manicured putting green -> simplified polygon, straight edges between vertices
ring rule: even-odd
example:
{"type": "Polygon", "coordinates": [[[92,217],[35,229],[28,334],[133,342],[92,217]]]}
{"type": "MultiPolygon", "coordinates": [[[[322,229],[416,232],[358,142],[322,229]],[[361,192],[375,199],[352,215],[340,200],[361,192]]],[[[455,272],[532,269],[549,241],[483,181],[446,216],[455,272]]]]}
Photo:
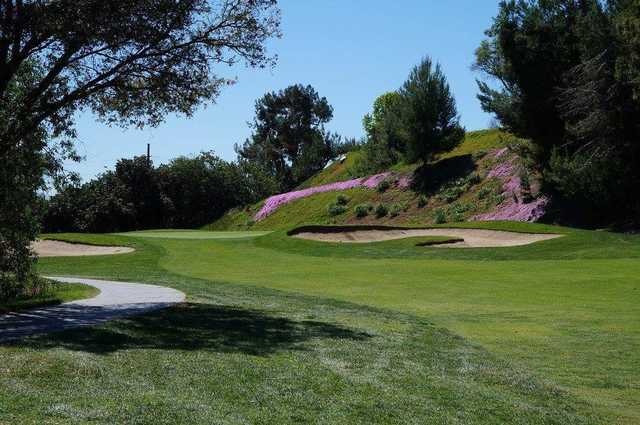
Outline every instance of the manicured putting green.
{"type": "Polygon", "coordinates": [[[181,230],[151,230],[149,231],[141,231],[122,233],[118,233],[118,235],[133,237],[172,239],[192,239],[196,240],[215,239],[242,239],[258,237],[272,232],[266,231],[221,231],[217,232],[207,231],[181,230]]]}

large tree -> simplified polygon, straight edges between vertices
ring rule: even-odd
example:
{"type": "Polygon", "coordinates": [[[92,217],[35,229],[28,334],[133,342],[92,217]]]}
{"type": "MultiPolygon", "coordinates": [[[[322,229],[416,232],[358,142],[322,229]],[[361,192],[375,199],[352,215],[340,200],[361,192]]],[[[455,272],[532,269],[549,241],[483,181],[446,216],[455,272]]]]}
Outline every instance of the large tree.
{"type": "Polygon", "coordinates": [[[398,92],[402,98],[404,116],[403,119],[408,136],[406,146],[406,156],[409,161],[421,161],[426,162],[432,159],[435,154],[448,151],[457,146],[464,138],[465,130],[460,124],[455,100],[441,66],[433,63],[431,59],[427,57],[412,70],[407,80],[398,92]]]}
{"type": "Polygon", "coordinates": [[[485,111],[495,113],[501,124],[518,135],[536,140],[545,155],[549,155],[553,146],[561,143],[565,135],[565,125],[560,116],[557,105],[559,90],[563,86],[566,73],[583,60],[595,56],[606,48],[606,38],[601,34],[608,29],[599,0],[543,0],[537,1],[509,0],[500,2],[499,12],[487,34],[488,38],[482,42],[476,53],[474,68],[490,78],[479,82],[480,93],[479,98],[485,111]]]}
{"type": "Polygon", "coordinates": [[[252,136],[241,146],[235,146],[240,157],[261,165],[276,177],[284,190],[290,189],[319,171],[333,155],[334,147],[339,141],[338,137],[327,132],[323,126],[333,118],[333,110],[325,97],[321,97],[312,86],[294,85],[283,90],[266,94],[256,102],[252,136]]]}
{"type": "Polygon", "coordinates": [[[521,0],[501,1],[499,14],[487,33],[488,37],[477,50],[475,67],[490,79],[479,82],[481,104],[486,111],[495,113],[503,126],[521,137],[531,139],[534,147],[534,159],[544,178],[543,189],[551,194],[564,218],[591,224],[631,219],[637,222],[640,203],[634,194],[640,181],[640,79],[638,53],[640,34],[640,2],[636,0],[521,0]],[[611,208],[611,205],[624,205],[624,208],[611,208]]]}
{"type": "Polygon", "coordinates": [[[1,229],[0,240],[2,275],[9,275],[28,267],[27,241],[35,236],[20,219],[32,207],[31,203],[21,205],[22,211],[9,210],[9,206],[18,192],[33,193],[36,185],[26,183],[23,177],[34,172],[41,177],[42,163],[34,160],[15,162],[17,158],[45,157],[55,165],[60,158],[55,152],[66,152],[74,136],[73,119],[78,111],[90,110],[107,123],[127,126],[157,125],[168,112],[191,115],[200,103],[214,100],[222,87],[233,82],[222,73],[220,66],[243,62],[252,67],[264,67],[274,64],[274,58],[266,52],[265,43],[270,37],[279,35],[279,13],[276,0],[0,0],[0,162],[18,164],[2,174],[0,207],[1,229]],[[22,253],[19,267],[13,265],[16,253],[22,253]],[[26,237],[11,237],[12,232],[30,235],[26,237]]]}

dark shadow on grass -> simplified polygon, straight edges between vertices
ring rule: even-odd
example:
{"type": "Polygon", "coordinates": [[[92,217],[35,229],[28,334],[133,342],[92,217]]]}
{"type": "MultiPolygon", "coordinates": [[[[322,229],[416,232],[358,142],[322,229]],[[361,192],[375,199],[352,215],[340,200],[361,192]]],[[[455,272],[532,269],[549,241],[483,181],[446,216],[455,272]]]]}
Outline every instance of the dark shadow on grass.
{"type": "Polygon", "coordinates": [[[240,353],[263,356],[286,350],[302,350],[304,342],[314,338],[335,339],[364,340],[371,338],[369,334],[352,330],[332,324],[313,321],[295,321],[281,317],[272,316],[260,311],[255,310],[204,304],[183,304],[165,310],[113,322],[101,327],[86,327],[47,335],[32,339],[5,344],[37,349],[62,348],[77,351],[105,354],[128,349],[201,350],[219,352],[240,353]]]}
{"type": "Polygon", "coordinates": [[[428,194],[432,194],[438,191],[442,185],[456,180],[460,178],[465,177],[476,170],[477,166],[474,161],[472,155],[463,155],[455,157],[444,159],[437,162],[423,165],[415,170],[412,183],[412,189],[417,192],[428,194]]]}

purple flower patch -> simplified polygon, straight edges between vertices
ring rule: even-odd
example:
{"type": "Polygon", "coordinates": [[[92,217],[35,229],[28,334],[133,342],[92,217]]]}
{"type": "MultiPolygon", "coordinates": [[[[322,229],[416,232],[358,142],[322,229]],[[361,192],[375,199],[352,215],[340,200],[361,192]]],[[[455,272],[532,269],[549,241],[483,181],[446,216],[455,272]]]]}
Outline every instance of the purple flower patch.
{"type": "MultiPolygon", "coordinates": [[[[490,171],[487,178],[498,178],[503,181],[502,194],[505,200],[497,207],[495,211],[473,217],[472,220],[481,221],[494,221],[499,220],[535,222],[543,216],[549,201],[546,197],[539,197],[528,203],[523,201],[522,191],[522,183],[520,178],[517,174],[517,168],[514,162],[516,158],[514,157],[500,164],[499,164],[490,171]]],[[[498,151],[494,154],[495,158],[502,156],[506,153],[506,148],[498,151]]]]}
{"type": "Polygon", "coordinates": [[[379,183],[389,177],[392,173],[383,173],[378,175],[341,182],[338,182],[309,188],[302,190],[275,195],[267,199],[261,210],[254,216],[255,221],[262,220],[271,214],[281,206],[298,199],[304,198],[319,193],[334,191],[341,191],[361,187],[371,189],[375,189],[379,183]]]}

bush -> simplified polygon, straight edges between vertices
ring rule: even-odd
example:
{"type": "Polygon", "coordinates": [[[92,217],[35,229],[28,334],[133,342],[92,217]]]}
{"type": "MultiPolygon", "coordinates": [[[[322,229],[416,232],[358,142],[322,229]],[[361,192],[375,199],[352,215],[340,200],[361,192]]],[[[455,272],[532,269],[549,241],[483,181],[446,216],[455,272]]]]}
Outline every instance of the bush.
{"type": "Polygon", "coordinates": [[[428,201],[427,197],[423,195],[421,195],[418,199],[418,204],[417,204],[419,208],[423,208],[427,205],[428,201]]]}
{"type": "Polygon", "coordinates": [[[369,204],[360,204],[356,206],[355,206],[354,210],[356,217],[361,218],[368,216],[370,211],[372,210],[372,206],[369,204]]]}
{"type": "Polygon", "coordinates": [[[450,203],[458,199],[464,192],[464,188],[459,186],[448,186],[443,189],[439,195],[438,198],[443,201],[450,203]]]}
{"type": "Polygon", "coordinates": [[[387,216],[389,211],[388,212],[388,208],[383,204],[379,204],[375,209],[375,214],[377,218],[381,218],[387,216]]]}
{"type": "Polygon", "coordinates": [[[350,201],[351,200],[348,196],[341,194],[337,196],[336,200],[336,204],[339,205],[347,205],[350,201]]]}
{"type": "Polygon", "coordinates": [[[469,203],[458,203],[453,205],[449,208],[448,212],[451,218],[451,221],[456,222],[461,222],[465,220],[464,215],[465,213],[474,209],[474,205],[469,203]]]}
{"type": "Polygon", "coordinates": [[[477,197],[479,200],[483,200],[487,198],[491,193],[492,191],[490,187],[486,186],[485,186],[481,188],[480,189],[477,193],[477,197]]]}
{"type": "Polygon", "coordinates": [[[393,204],[390,209],[389,214],[390,212],[391,217],[397,217],[404,208],[403,207],[401,204],[393,204]]]}
{"type": "Polygon", "coordinates": [[[346,207],[342,205],[336,204],[330,204],[327,209],[330,216],[337,216],[342,214],[346,212],[346,207]]]}
{"type": "Polygon", "coordinates": [[[439,208],[435,210],[434,215],[434,222],[437,224],[447,223],[447,218],[446,213],[443,208],[439,208]]]}
{"type": "Polygon", "coordinates": [[[466,178],[466,183],[468,187],[473,186],[479,184],[482,180],[479,174],[478,173],[474,173],[472,174],[466,178]]]}
{"type": "Polygon", "coordinates": [[[377,190],[379,193],[383,193],[387,191],[391,186],[391,185],[390,181],[386,180],[382,180],[377,186],[377,190]]]}
{"type": "Polygon", "coordinates": [[[534,198],[531,191],[531,186],[530,181],[529,174],[526,169],[522,169],[519,175],[520,181],[521,190],[522,192],[523,202],[527,203],[532,202],[534,198]]]}

